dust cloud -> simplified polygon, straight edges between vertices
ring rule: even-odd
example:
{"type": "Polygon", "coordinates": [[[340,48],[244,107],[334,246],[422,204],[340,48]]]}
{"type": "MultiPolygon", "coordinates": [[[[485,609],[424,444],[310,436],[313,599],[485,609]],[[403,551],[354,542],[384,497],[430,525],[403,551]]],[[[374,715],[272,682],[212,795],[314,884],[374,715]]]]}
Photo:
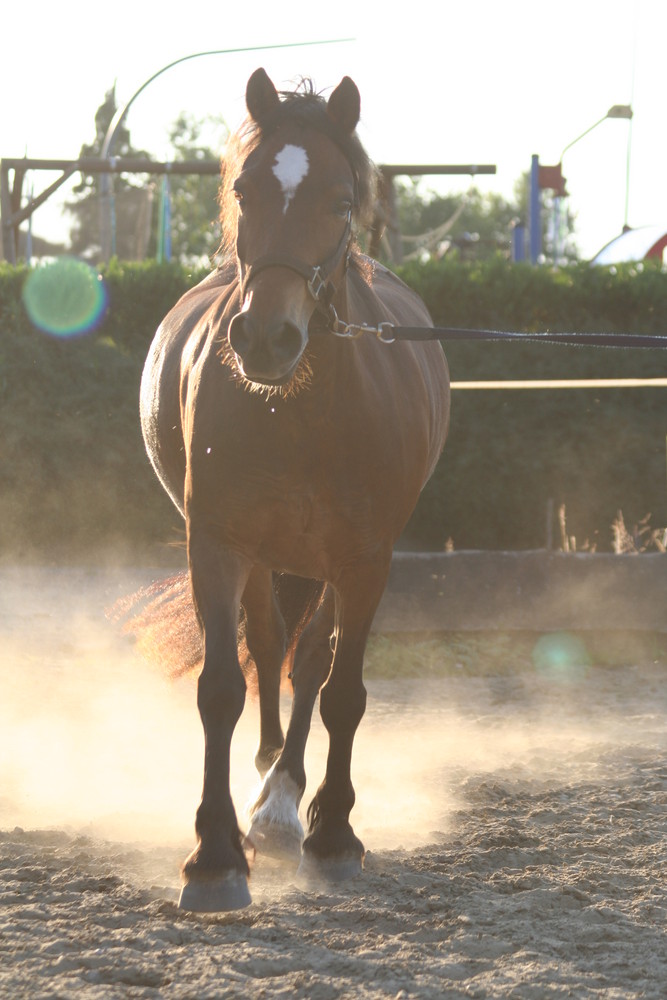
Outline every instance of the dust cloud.
{"type": "MultiPolygon", "coordinates": [[[[141,657],[134,646],[104,614],[104,608],[149,579],[146,575],[123,576],[80,570],[1,570],[0,640],[2,647],[0,718],[0,828],[57,828],[112,840],[194,846],[193,820],[201,789],[203,741],[192,678],[171,681],[141,657]]],[[[631,674],[623,716],[604,710],[585,694],[591,671],[559,680],[534,673],[530,676],[452,677],[428,681],[368,681],[368,710],[357,735],[352,769],[357,802],[351,819],[368,849],[414,848],[450,833],[458,815],[480,783],[491,780],[540,787],[602,780],[610,747],[631,747],[638,739],[659,741],[664,738],[634,706],[631,674]]],[[[249,699],[233,742],[232,789],[240,821],[259,786],[253,763],[258,734],[257,704],[249,699]]],[[[316,710],[306,761],[309,783],[301,810],[308,804],[324,772],[327,737],[316,710]]]]}

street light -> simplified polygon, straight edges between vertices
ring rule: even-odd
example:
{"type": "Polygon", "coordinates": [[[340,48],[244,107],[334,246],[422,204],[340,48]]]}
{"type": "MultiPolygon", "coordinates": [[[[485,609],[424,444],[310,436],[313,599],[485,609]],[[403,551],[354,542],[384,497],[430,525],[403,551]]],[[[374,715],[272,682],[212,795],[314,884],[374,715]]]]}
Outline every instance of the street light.
{"type": "Polygon", "coordinates": [[[565,146],[561,154],[559,162],[562,164],[562,160],[564,155],[568,150],[602,123],[608,119],[620,119],[631,120],[633,116],[633,112],[631,106],[627,105],[613,105],[606,114],[573,140],[565,146]]]}
{"type": "MultiPolygon", "coordinates": [[[[633,117],[633,111],[630,105],[615,104],[611,106],[606,114],[569,143],[562,150],[559,161],[560,172],[562,177],[562,163],[565,153],[596,128],[608,119],[622,119],[631,121],[633,117]]],[[[555,197],[554,202],[554,261],[558,260],[560,229],[560,197],[555,197]]],[[[629,188],[630,140],[630,133],[628,139],[628,153],[626,163],[626,188],[625,211],[625,222],[627,225],[628,193],[629,188]]]]}

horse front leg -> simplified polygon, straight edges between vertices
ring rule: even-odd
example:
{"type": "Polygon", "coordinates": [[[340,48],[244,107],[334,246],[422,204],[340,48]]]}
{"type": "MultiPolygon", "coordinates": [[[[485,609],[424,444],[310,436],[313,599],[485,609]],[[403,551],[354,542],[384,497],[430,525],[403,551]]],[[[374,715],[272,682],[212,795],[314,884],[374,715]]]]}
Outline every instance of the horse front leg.
{"type": "Polygon", "coordinates": [[[198,844],[183,866],[183,885],[179,905],[182,909],[209,912],[238,909],[251,902],[247,881],[249,872],[230,790],[230,745],[234,729],[244,707],[246,685],[238,660],[237,639],[240,599],[251,568],[250,564],[240,556],[221,547],[208,532],[196,530],[190,526],[188,533],[188,554],[194,603],[202,631],[204,654],[203,666],[198,682],[197,701],[205,736],[203,791],[195,822],[198,844]]]}
{"type": "Polygon", "coordinates": [[[298,872],[307,879],[339,880],[360,873],[363,866],[364,846],[354,833],[348,817],[356,799],[351,779],[351,762],[354,737],[366,707],[366,692],[363,682],[363,659],[367,640],[375,613],[385,587],[391,558],[390,554],[386,559],[368,566],[356,567],[336,582],[336,619],[334,656],[330,674],[320,693],[320,713],[329,735],[329,746],[325,776],[308,810],[309,834],[303,844],[303,858],[298,872]]]}

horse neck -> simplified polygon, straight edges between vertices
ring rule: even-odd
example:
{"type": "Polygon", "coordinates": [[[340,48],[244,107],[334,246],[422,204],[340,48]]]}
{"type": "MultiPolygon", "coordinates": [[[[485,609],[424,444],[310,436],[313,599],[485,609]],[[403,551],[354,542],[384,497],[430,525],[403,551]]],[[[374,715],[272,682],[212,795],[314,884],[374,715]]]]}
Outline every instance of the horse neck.
{"type": "Polygon", "coordinates": [[[360,255],[352,260],[346,271],[339,293],[334,300],[334,306],[340,319],[348,323],[359,324],[365,323],[372,326],[387,318],[386,311],[376,292],[373,287],[372,276],[372,269],[375,262],[364,256],[360,255]]]}

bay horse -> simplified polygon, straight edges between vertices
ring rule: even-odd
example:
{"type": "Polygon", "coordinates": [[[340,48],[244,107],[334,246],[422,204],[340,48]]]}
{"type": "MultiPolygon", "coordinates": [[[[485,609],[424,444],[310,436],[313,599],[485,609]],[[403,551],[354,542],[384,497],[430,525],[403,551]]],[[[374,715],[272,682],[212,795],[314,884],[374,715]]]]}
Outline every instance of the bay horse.
{"type": "Polygon", "coordinates": [[[362,671],[365,644],[389,574],[393,547],[442,451],[449,419],[449,379],[444,353],[438,343],[383,343],[378,335],[334,336],[367,323],[390,340],[382,323],[432,326],[428,311],[417,295],[387,269],[361,254],[353,235],[372,213],[375,172],[356,134],[361,105],[357,86],[346,76],[326,100],[307,84],[280,94],[262,68],[249,78],[246,91],[247,119],[229,143],[223,161],[220,199],[224,257],[218,269],[182,297],[160,325],[145,363],[141,388],[141,422],[147,450],[157,475],[185,519],[190,587],[202,636],[203,662],[196,699],[205,735],[203,791],[195,822],[197,846],[184,864],[180,907],[197,911],[231,910],[249,904],[248,866],[230,790],[230,740],[245,703],[246,685],[238,654],[239,620],[244,617],[246,645],[256,665],[260,708],[260,742],[255,762],[265,782],[251,813],[250,841],[262,852],[298,850],[304,875],[335,879],[361,872],[365,850],[348,821],[355,798],[350,776],[353,739],[367,703],[362,671]],[[309,831],[304,841],[297,810],[305,788],[304,753],[317,692],[329,742],[325,776],[308,811],[309,831]],[[293,699],[288,729],[283,737],[279,712],[281,666],[290,653],[293,699]]]}

